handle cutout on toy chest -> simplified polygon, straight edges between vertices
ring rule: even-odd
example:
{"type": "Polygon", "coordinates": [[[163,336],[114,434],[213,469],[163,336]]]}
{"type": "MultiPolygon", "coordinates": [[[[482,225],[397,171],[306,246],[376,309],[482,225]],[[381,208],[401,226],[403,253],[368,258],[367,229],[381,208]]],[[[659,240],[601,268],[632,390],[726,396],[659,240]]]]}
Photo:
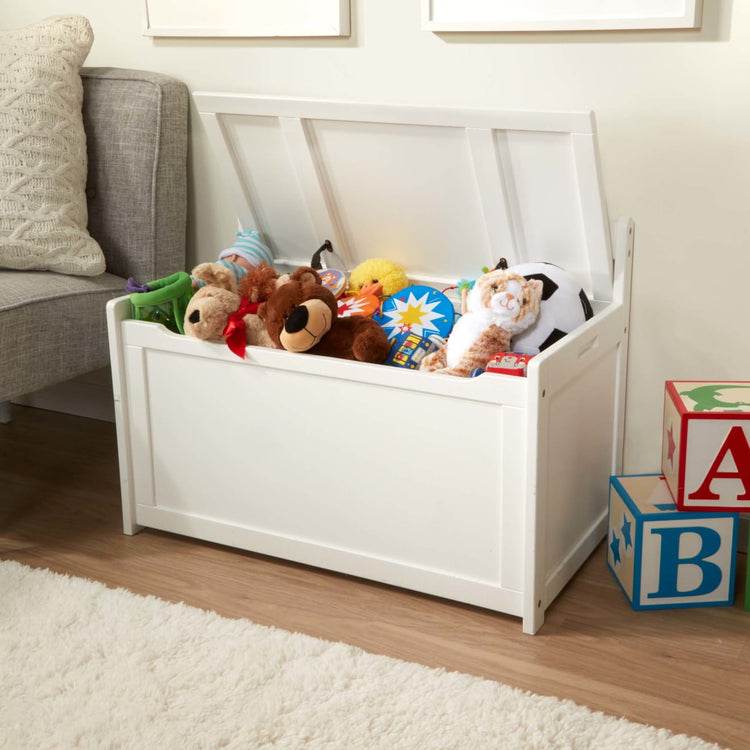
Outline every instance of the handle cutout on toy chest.
{"type": "Polygon", "coordinates": [[[588,355],[591,352],[599,348],[599,337],[598,335],[583,343],[581,347],[578,352],[578,358],[581,359],[588,355]]]}

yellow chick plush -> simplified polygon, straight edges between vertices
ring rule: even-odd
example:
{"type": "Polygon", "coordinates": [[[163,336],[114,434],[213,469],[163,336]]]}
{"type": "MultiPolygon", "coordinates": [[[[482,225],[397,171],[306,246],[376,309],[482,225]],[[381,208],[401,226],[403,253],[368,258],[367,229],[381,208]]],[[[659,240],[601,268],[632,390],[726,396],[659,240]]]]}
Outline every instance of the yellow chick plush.
{"type": "Polygon", "coordinates": [[[372,294],[378,297],[385,296],[391,296],[410,284],[403,268],[393,261],[383,258],[374,258],[364,261],[351,271],[349,283],[350,291],[357,294],[372,294]]]}

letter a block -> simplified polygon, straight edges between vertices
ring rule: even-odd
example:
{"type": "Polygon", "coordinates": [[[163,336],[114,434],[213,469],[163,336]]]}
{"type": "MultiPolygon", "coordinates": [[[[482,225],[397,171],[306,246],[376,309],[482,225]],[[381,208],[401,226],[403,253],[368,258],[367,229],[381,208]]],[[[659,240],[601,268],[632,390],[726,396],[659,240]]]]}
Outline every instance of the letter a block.
{"type": "Polygon", "coordinates": [[[610,484],[607,559],[608,565],[635,610],[650,609],[728,605],[733,604],[739,515],[735,513],[681,512],[677,509],[662,475],[645,475],[611,477],[610,484]]]}
{"type": "Polygon", "coordinates": [[[743,512],[750,510],[750,382],[667,381],[665,389],[662,455],[662,471],[679,510],[743,512]]]}

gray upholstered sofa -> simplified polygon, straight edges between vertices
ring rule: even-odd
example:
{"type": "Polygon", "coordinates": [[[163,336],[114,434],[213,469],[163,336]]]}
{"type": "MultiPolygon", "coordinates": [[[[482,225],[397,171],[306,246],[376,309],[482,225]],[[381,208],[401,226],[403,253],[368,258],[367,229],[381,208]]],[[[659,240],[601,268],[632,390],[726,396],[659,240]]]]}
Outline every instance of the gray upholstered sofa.
{"type": "Polygon", "coordinates": [[[106,259],[106,272],[96,277],[69,276],[46,271],[0,270],[0,422],[10,420],[10,401],[31,392],[105,366],[109,362],[105,312],[107,300],[124,294],[128,276],[144,283],[184,269],[186,213],[188,93],[185,84],[162,74],[112,68],[84,68],[81,73],[84,85],[83,117],[87,140],[88,160],[87,196],[89,233],[99,242],[106,259]]]}

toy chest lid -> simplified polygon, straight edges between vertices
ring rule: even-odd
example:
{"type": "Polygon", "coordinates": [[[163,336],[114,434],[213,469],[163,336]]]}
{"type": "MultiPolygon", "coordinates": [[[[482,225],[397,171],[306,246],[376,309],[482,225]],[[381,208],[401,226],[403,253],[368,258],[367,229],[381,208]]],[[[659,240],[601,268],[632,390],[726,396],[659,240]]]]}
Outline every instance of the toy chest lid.
{"type": "Polygon", "coordinates": [[[349,271],[367,258],[388,257],[403,266],[412,283],[426,283],[441,288],[454,285],[461,279],[473,279],[505,257],[510,265],[533,261],[550,261],[572,272],[595,303],[612,301],[612,259],[609,222],[601,188],[594,117],[592,113],[531,112],[362,104],[230,94],[194,93],[194,98],[234,199],[241,229],[258,229],[281,266],[309,265],[314,252],[328,238],[349,271]]]}

